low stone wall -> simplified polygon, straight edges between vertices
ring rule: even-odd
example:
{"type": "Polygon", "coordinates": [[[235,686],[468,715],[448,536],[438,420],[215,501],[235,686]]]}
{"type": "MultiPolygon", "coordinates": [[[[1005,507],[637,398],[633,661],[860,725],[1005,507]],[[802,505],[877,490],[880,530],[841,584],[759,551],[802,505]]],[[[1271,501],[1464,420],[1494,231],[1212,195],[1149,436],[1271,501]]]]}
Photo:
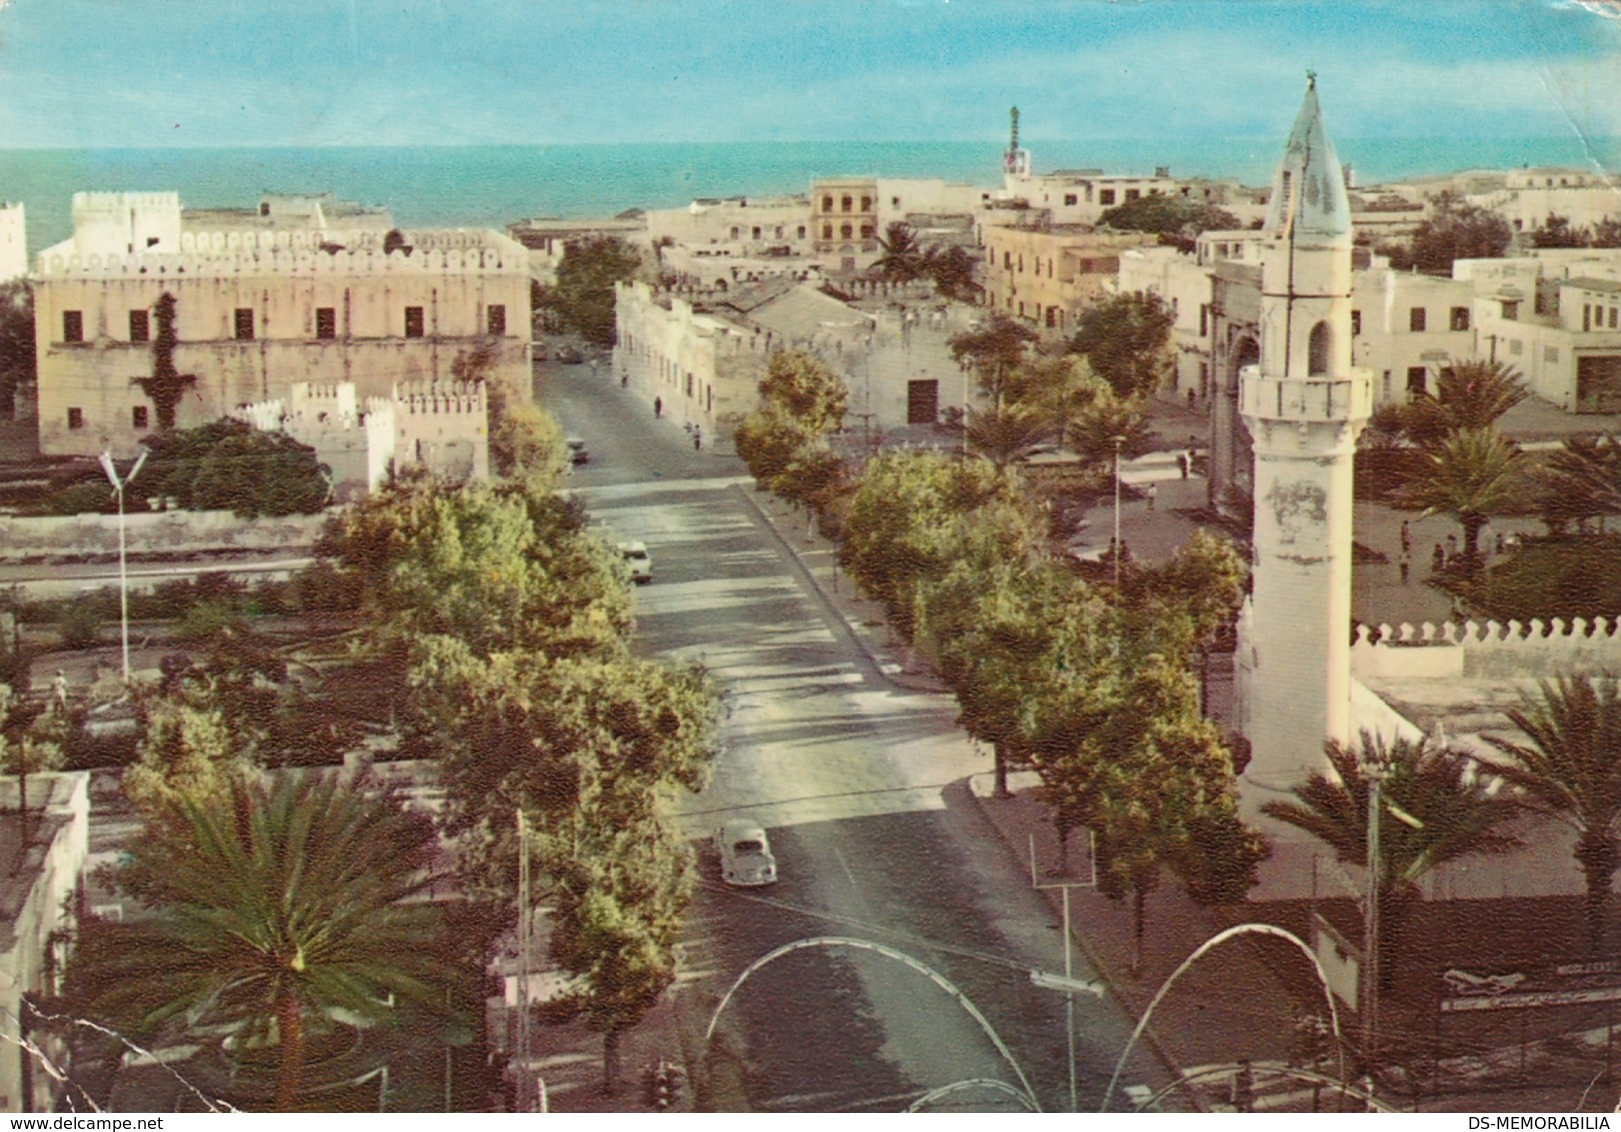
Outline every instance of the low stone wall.
{"type": "MultiPolygon", "coordinates": [[[[311,547],[325,520],[326,513],[245,520],[228,511],[168,511],[125,515],[127,552],[131,555],[169,554],[214,551],[277,551],[311,547]]],[[[0,560],[9,561],[118,554],[119,520],[117,515],[83,514],[75,516],[29,518],[0,516],[0,560]]]]}
{"type": "Polygon", "coordinates": [[[1390,626],[1358,626],[1351,651],[1353,671],[1358,677],[1440,679],[1479,678],[1544,678],[1567,672],[1621,670],[1621,619],[1553,619],[1548,623],[1534,618],[1529,623],[1496,621],[1390,626]]]}

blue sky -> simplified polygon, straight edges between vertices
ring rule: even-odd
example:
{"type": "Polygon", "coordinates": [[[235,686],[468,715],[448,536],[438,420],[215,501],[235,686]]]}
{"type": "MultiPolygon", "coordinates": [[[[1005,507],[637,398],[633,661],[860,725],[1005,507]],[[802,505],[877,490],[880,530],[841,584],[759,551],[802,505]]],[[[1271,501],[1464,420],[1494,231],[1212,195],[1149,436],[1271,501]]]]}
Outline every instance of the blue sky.
{"type": "Polygon", "coordinates": [[[979,140],[1005,137],[1008,106],[1018,104],[1028,140],[1276,136],[1289,126],[1308,66],[1316,69],[1333,133],[1345,137],[1517,137],[1556,134],[1621,135],[1621,0],[685,0],[0,0],[0,148],[55,146],[528,144],[557,142],[808,140],[979,140]]]}

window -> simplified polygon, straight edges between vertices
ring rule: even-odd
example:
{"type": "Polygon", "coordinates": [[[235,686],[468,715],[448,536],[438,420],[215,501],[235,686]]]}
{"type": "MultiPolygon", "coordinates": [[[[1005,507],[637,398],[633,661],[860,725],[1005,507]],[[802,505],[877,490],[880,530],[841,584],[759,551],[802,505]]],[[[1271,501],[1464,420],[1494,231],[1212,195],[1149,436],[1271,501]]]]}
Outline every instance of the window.
{"type": "Polygon", "coordinates": [[[1125,192],[1125,200],[1129,202],[1138,200],[1141,196],[1140,190],[1134,189],[1127,189],[1125,192]]]}
{"type": "Polygon", "coordinates": [[[1589,332],[1592,327],[1592,306],[1584,303],[1583,310],[1582,328],[1583,332],[1589,332]]]}
{"type": "Polygon", "coordinates": [[[404,336],[408,338],[420,338],[424,336],[424,308],[420,306],[407,306],[404,315],[405,321],[404,336]]]}
{"type": "Polygon", "coordinates": [[[1209,304],[1201,304],[1199,315],[1199,334],[1202,338],[1209,335],[1209,304]]]}
{"type": "Polygon", "coordinates": [[[841,198],[841,210],[847,213],[852,211],[853,199],[850,195],[846,195],[841,198]]]}
{"type": "Polygon", "coordinates": [[[891,201],[891,207],[897,209],[901,208],[901,198],[898,196],[892,196],[891,201]]]}
{"type": "Polygon", "coordinates": [[[827,195],[822,198],[822,212],[829,212],[833,211],[833,198],[829,195],[827,195]]]}
{"type": "Polygon", "coordinates": [[[832,239],[833,235],[833,228],[831,224],[823,224],[822,235],[824,239],[832,239]]]}
{"type": "Polygon", "coordinates": [[[731,239],[735,240],[739,237],[740,231],[739,226],[731,226],[729,231],[731,239]]]}
{"type": "Polygon", "coordinates": [[[1611,307],[1609,311],[1608,325],[1612,329],[1617,329],[1617,308],[1611,307]]]}
{"type": "Polygon", "coordinates": [[[1351,332],[1353,336],[1359,336],[1362,332],[1361,312],[1358,310],[1351,311],[1351,332]]]}
{"type": "Polygon", "coordinates": [[[1330,358],[1332,343],[1332,333],[1327,321],[1320,321],[1313,327],[1308,340],[1308,375],[1328,374],[1330,366],[1330,358]]]}
{"type": "Polygon", "coordinates": [[[1407,388],[1410,393],[1422,393],[1426,386],[1426,368],[1421,366],[1407,368],[1407,388]]]}
{"type": "Polygon", "coordinates": [[[1012,266],[1012,259],[1011,252],[1004,251],[1003,262],[1003,270],[1011,270],[1012,266]]]}
{"type": "Polygon", "coordinates": [[[1502,317],[1506,320],[1517,320],[1519,304],[1519,300],[1502,300],[1502,317]]]}
{"type": "Polygon", "coordinates": [[[1098,196],[1098,203],[1104,205],[1113,205],[1115,202],[1115,190],[1111,189],[1104,189],[1099,191],[1098,196]]]}
{"type": "Polygon", "coordinates": [[[506,312],[504,304],[491,304],[487,312],[487,330],[490,335],[501,336],[506,335],[506,312]]]}
{"type": "Polygon", "coordinates": [[[841,238],[848,239],[853,236],[853,226],[849,223],[843,223],[840,228],[841,238]]]}
{"type": "Polygon", "coordinates": [[[802,239],[806,237],[807,233],[806,226],[802,225],[797,227],[797,237],[802,239]]]}
{"type": "Polygon", "coordinates": [[[1074,206],[1078,204],[1078,198],[1077,194],[1070,193],[1068,194],[1064,194],[1063,203],[1067,206],[1074,206]]]}
{"type": "Polygon", "coordinates": [[[1470,312],[1468,307],[1451,307],[1449,325],[1451,331],[1468,331],[1470,327],[1470,312]]]}
{"type": "Polygon", "coordinates": [[[71,407],[67,411],[67,425],[70,430],[81,430],[84,426],[83,412],[81,408],[71,407]]]}
{"type": "Polygon", "coordinates": [[[63,315],[63,341],[67,343],[78,343],[84,341],[83,320],[83,312],[78,310],[64,310],[63,315]]]}
{"type": "Polygon", "coordinates": [[[132,407],[132,424],[135,429],[140,430],[148,428],[148,407],[143,405],[132,407]]]}
{"type": "Polygon", "coordinates": [[[1545,362],[1550,365],[1558,364],[1560,357],[1560,353],[1558,348],[1551,346],[1545,346],[1544,355],[1545,362]]]}
{"type": "Polygon", "coordinates": [[[1421,308],[1411,308],[1409,312],[1409,328],[1411,332],[1422,332],[1426,330],[1427,320],[1426,309],[1421,308]]]}
{"type": "Polygon", "coordinates": [[[752,238],[756,240],[760,239],[762,235],[762,228],[759,226],[753,226],[751,230],[752,238]]]}
{"type": "Polygon", "coordinates": [[[149,312],[145,310],[130,310],[129,315],[129,340],[133,343],[143,343],[150,340],[150,329],[149,312]]]}
{"type": "Polygon", "coordinates": [[[875,237],[875,226],[868,224],[861,225],[861,234],[863,239],[870,239],[875,237]]]}
{"type": "Polygon", "coordinates": [[[255,338],[254,313],[251,308],[236,308],[234,312],[234,337],[239,340],[251,340],[255,338]]]}
{"type": "Polygon", "coordinates": [[[872,210],[872,198],[868,196],[862,196],[861,201],[861,212],[867,212],[872,210]]]}
{"type": "Polygon", "coordinates": [[[315,330],[317,339],[336,339],[336,309],[331,307],[316,308],[316,326],[315,330]]]}

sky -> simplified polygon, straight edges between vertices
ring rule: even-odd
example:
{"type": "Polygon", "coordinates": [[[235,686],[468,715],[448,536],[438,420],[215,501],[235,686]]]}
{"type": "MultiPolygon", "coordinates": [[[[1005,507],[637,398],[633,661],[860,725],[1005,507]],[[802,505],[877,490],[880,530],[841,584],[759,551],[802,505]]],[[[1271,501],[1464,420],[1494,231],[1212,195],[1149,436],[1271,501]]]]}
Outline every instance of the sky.
{"type": "Polygon", "coordinates": [[[1025,140],[1275,137],[1289,125],[1310,67],[1337,137],[1509,137],[1621,135],[1621,0],[666,0],[0,0],[0,149],[44,147],[458,145],[644,142],[1002,140],[1011,104],[1020,106],[1025,140]]]}

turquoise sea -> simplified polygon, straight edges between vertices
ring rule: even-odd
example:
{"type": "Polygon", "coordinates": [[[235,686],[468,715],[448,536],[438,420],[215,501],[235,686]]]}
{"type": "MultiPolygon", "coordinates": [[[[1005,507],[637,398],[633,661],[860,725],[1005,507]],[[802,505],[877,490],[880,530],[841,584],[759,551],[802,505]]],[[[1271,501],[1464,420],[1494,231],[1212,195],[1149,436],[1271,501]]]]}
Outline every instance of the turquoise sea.
{"type": "MultiPolygon", "coordinates": [[[[805,192],[815,177],[840,175],[935,176],[994,187],[1001,181],[1001,146],[995,142],[781,143],[561,145],[478,147],[0,150],[0,198],[26,204],[31,253],[71,235],[70,197],[82,190],[178,190],[186,206],[250,206],[262,192],[332,191],[342,198],[390,206],[401,226],[495,226],[534,216],[601,217],[635,207],[677,207],[696,197],[805,192]]],[[[1340,159],[1355,166],[1360,184],[1473,168],[1560,165],[1610,169],[1621,167],[1621,140],[1547,137],[1518,139],[1338,139],[1340,159]]],[[[1267,183],[1280,153],[1281,139],[1027,141],[1037,171],[1089,167],[1116,173],[1149,173],[1163,164],[1175,175],[1233,177],[1250,184],[1267,183]]]]}

